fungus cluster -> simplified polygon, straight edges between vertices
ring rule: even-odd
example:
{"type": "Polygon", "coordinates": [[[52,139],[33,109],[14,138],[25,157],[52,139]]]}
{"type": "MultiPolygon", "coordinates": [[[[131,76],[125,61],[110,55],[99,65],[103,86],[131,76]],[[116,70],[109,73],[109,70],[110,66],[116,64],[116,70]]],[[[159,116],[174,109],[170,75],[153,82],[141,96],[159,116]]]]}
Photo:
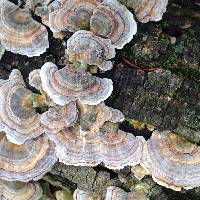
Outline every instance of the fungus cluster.
{"type": "MultiPolygon", "coordinates": [[[[142,137],[120,130],[118,126],[124,119],[124,115],[118,110],[106,106],[104,102],[111,94],[113,89],[112,80],[95,76],[87,71],[88,66],[94,65],[104,71],[112,69],[111,59],[115,56],[115,49],[120,49],[132,39],[137,30],[137,25],[130,11],[115,0],[106,0],[102,1],[92,0],[57,0],[50,3],[44,3],[44,7],[37,7],[38,2],[44,2],[39,0],[31,2],[27,0],[27,6],[23,9],[6,0],[1,0],[0,5],[0,41],[6,50],[31,57],[42,54],[48,47],[48,34],[45,27],[33,19],[29,9],[33,9],[38,15],[42,16],[43,23],[50,27],[51,31],[58,34],[67,30],[75,33],[67,40],[66,56],[69,62],[64,68],[60,69],[53,63],[47,62],[39,69],[32,71],[29,76],[29,84],[39,92],[37,94],[27,89],[19,70],[13,70],[7,80],[0,79],[0,177],[0,199],[12,199],[14,194],[19,200],[23,192],[24,199],[38,199],[41,195],[41,187],[36,183],[21,183],[39,179],[47,173],[58,160],[66,165],[85,166],[95,166],[102,163],[109,169],[121,169],[127,166],[132,166],[132,170],[137,178],[142,179],[145,174],[151,174],[154,180],[161,185],[177,190],[183,188],[187,189],[200,186],[199,169],[200,169],[199,148],[170,132],[162,132],[154,131],[151,138],[147,141],[142,137]],[[38,107],[48,109],[42,112],[37,111],[38,107]]],[[[146,4],[143,0],[141,4],[134,3],[137,16],[141,21],[158,20],[165,10],[168,1],[150,1],[146,4]],[[151,15],[156,13],[157,17],[151,15]]],[[[119,200],[135,198],[139,194],[133,193],[129,194],[119,188],[112,186],[107,189],[106,200],[119,200]]],[[[76,200],[90,197],[82,191],[76,191],[74,195],[76,200]]]]}

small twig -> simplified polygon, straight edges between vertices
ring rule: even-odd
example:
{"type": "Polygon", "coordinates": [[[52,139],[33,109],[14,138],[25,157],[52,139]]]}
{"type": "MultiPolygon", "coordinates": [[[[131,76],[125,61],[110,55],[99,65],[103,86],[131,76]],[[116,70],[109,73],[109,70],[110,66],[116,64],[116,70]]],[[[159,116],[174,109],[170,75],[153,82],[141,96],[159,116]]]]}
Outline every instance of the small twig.
{"type": "Polygon", "coordinates": [[[142,70],[146,72],[157,71],[158,70],[162,70],[159,68],[144,68],[132,63],[127,59],[126,58],[122,58],[123,62],[132,67],[136,69],[138,69],[142,70]]]}

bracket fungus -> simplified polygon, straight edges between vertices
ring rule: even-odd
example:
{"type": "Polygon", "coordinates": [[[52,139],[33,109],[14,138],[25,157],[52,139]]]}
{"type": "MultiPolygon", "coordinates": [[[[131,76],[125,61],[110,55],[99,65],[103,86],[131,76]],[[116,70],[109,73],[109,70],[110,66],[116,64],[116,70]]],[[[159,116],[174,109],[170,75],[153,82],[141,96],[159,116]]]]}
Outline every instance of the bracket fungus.
{"type": "Polygon", "coordinates": [[[8,80],[4,80],[0,79],[0,130],[5,132],[7,136],[10,141],[17,144],[23,144],[26,140],[37,137],[43,133],[43,130],[40,124],[39,114],[36,113],[34,106],[34,99],[35,101],[37,96],[30,91],[26,87],[23,78],[19,70],[14,69],[11,73],[8,80]]]}
{"type": "Polygon", "coordinates": [[[111,95],[113,89],[113,85],[111,79],[103,78],[103,79],[93,76],[89,73],[81,73],[70,70],[70,65],[67,66],[59,70],[55,64],[48,62],[43,65],[40,73],[42,84],[43,89],[50,97],[55,103],[62,106],[67,104],[71,101],[80,100],[83,104],[96,105],[105,100],[111,95]]]}
{"type": "Polygon", "coordinates": [[[15,182],[11,182],[0,180],[0,199],[3,200],[39,200],[42,196],[43,191],[39,183],[33,182],[29,183],[15,182]]]}
{"type": "Polygon", "coordinates": [[[58,32],[67,30],[73,32],[83,29],[89,29],[90,19],[92,15],[93,11],[99,4],[100,3],[96,0],[70,0],[66,1],[63,1],[58,10],[58,8],[52,12],[49,13],[48,20],[48,25],[52,31],[53,32],[58,32]]]}
{"type": "Polygon", "coordinates": [[[49,46],[48,37],[48,32],[44,26],[33,19],[29,10],[27,9],[22,9],[18,6],[10,2],[5,0],[1,0],[0,5],[0,28],[1,26],[0,35],[0,39],[1,43],[5,48],[5,49],[14,53],[25,55],[29,57],[38,56],[46,51],[49,46]]]}
{"type": "Polygon", "coordinates": [[[159,133],[158,131],[154,131],[151,138],[147,142],[144,146],[142,159],[141,164],[144,168],[150,172],[155,182],[161,185],[178,191],[182,188],[189,189],[200,186],[200,148],[194,144],[187,141],[183,138],[169,131],[164,131],[159,133]]]}
{"type": "Polygon", "coordinates": [[[111,121],[121,121],[124,119],[123,114],[119,111],[110,109],[103,104],[96,106],[89,106],[83,105],[82,109],[79,106],[79,119],[76,124],[72,127],[64,129],[56,134],[54,137],[54,141],[56,145],[55,149],[58,157],[60,161],[68,165],[81,166],[95,166],[103,162],[108,168],[113,169],[120,169],[128,165],[134,165],[139,163],[141,158],[142,147],[143,137],[136,137],[129,133],[124,132],[118,129],[118,124],[115,124],[111,121]],[[112,122],[105,122],[110,121],[112,122]]]}
{"type": "Polygon", "coordinates": [[[166,11],[167,6],[168,2],[168,0],[133,0],[133,8],[138,19],[140,21],[144,23],[146,23],[150,21],[157,21],[161,20],[163,15],[166,11]]]}
{"type": "Polygon", "coordinates": [[[67,128],[74,125],[78,117],[78,111],[76,107],[76,103],[74,102],[70,102],[70,103],[64,106],[57,106],[50,108],[49,109],[49,110],[42,114],[40,120],[45,129],[45,133],[49,136],[54,133],[55,134],[59,131],[65,128],[67,128]]]}
{"type": "Polygon", "coordinates": [[[90,21],[90,30],[96,34],[97,35],[102,36],[111,40],[114,47],[118,49],[122,49],[124,45],[130,42],[137,31],[137,25],[134,19],[132,14],[126,7],[122,5],[116,0],[104,0],[94,11],[90,21]]]}
{"type": "Polygon", "coordinates": [[[28,140],[22,145],[17,145],[12,143],[8,140],[3,132],[0,132],[0,178],[4,180],[11,181],[16,181],[27,182],[31,180],[37,180],[41,178],[45,174],[50,171],[52,167],[56,162],[57,158],[55,154],[54,147],[53,143],[49,140],[47,136],[40,136],[34,139],[28,140]]]}
{"type": "Polygon", "coordinates": [[[113,65],[111,61],[109,60],[115,57],[115,49],[113,45],[111,44],[111,40],[102,38],[94,35],[92,32],[88,31],[81,30],[74,33],[71,38],[68,39],[66,53],[70,62],[77,62],[81,63],[85,65],[97,65],[101,70],[106,71],[112,69],[113,65]]]}

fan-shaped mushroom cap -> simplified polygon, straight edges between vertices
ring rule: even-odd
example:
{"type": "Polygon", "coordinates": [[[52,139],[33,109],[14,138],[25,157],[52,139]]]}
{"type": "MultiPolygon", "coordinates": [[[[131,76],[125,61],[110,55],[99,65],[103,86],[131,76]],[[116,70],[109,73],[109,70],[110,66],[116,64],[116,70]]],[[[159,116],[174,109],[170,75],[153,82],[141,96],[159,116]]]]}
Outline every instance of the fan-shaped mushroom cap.
{"type": "Polygon", "coordinates": [[[97,0],[69,0],[67,1],[66,1],[60,5],[60,9],[56,9],[55,11],[49,13],[49,19],[48,24],[52,32],[59,32],[63,30],[68,30],[72,32],[83,29],[89,29],[90,18],[91,18],[93,11],[99,3],[97,0]]]}
{"type": "Polygon", "coordinates": [[[11,182],[0,180],[0,199],[3,200],[38,200],[41,198],[42,194],[42,189],[39,183],[34,182],[30,183],[15,182],[11,182]]]}
{"type": "Polygon", "coordinates": [[[103,78],[103,79],[93,76],[89,73],[82,73],[71,71],[68,66],[65,67],[59,70],[55,64],[49,62],[42,66],[40,74],[42,82],[43,89],[57,105],[66,105],[71,101],[80,100],[84,104],[95,105],[107,99],[111,94],[113,89],[113,85],[110,79],[103,78]]]}
{"type": "Polygon", "coordinates": [[[10,75],[8,80],[4,80],[0,79],[0,130],[5,132],[7,136],[10,141],[17,144],[21,144],[25,141],[31,138],[37,137],[43,133],[43,129],[40,125],[39,116],[33,107],[33,93],[29,90],[25,88],[25,84],[23,80],[22,76],[19,70],[13,70],[10,75]]]}
{"type": "Polygon", "coordinates": [[[38,138],[29,140],[25,142],[25,143],[21,145],[17,145],[9,142],[2,131],[0,134],[0,178],[9,181],[18,181],[27,182],[31,180],[37,180],[39,179],[50,170],[57,160],[57,158],[55,154],[54,147],[53,143],[45,136],[39,136],[38,138]]]}
{"type": "Polygon", "coordinates": [[[49,46],[48,37],[48,33],[45,27],[41,24],[34,20],[28,10],[19,8],[19,7],[12,3],[8,1],[2,0],[0,3],[0,40],[5,49],[14,53],[23,54],[21,55],[26,55],[29,57],[35,56],[39,56],[40,54],[44,53],[49,46]]]}
{"type": "Polygon", "coordinates": [[[154,131],[151,138],[147,142],[144,146],[143,155],[141,165],[145,168],[150,171],[154,180],[159,184],[166,187],[176,190],[181,190],[181,188],[189,189],[200,186],[200,148],[194,144],[189,143],[184,139],[168,131],[160,132],[154,131]]]}
{"type": "Polygon", "coordinates": [[[138,164],[140,162],[141,156],[143,138],[134,137],[131,133],[127,133],[120,130],[113,130],[113,124],[111,127],[104,125],[100,132],[95,134],[86,135],[80,131],[78,131],[74,128],[69,128],[59,132],[54,140],[56,144],[56,153],[60,161],[68,165],[81,166],[95,166],[103,162],[108,168],[113,169],[121,169],[125,166],[138,164]]]}
{"type": "Polygon", "coordinates": [[[73,194],[73,199],[76,200],[101,200],[101,198],[93,195],[88,192],[82,191],[84,190],[76,189],[73,194]]]}
{"type": "Polygon", "coordinates": [[[92,65],[96,65],[102,70],[107,71],[105,70],[110,70],[113,66],[111,61],[109,61],[110,59],[115,57],[115,49],[110,40],[108,39],[104,39],[100,37],[94,35],[92,32],[88,31],[81,30],[74,33],[71,38],[68,39],[66,52],[70,62],[79,62],[85,64],[92,65]]]}
{"type": "Polygon", "coordinates": [[[135,11],[136,17],[137,15],[138,20],[144,23],[146,23],[150,21],[157,21],[161,20],[163,15],[166,11],[167,3],[168,5],[168,0],[133,0],[133,7],[135,11]]]}
{"type": "Polygon", "coordinates": [[[70,103],[64,106],[56,106],[51,108],[47,111],[41,115],[41,122],[45,128],[45,133],[56,133],[61,130],[63,129],[74,125],[78,117],[78,111],[76,107],[76,103],[74,102],[70,102],[70,103]]]}
{"type": "Polygon", "coordinates": [[[95,9],[90,21],[90,29],[97,35],[103,36],[110,39],[112,42],[113,46],[119,49],[122,49],[124,45],[130,42],[137,31],[137,25],[134,19],[132,14],[126,7],[122,5],[116,0],[105,0],[95,9]]]}

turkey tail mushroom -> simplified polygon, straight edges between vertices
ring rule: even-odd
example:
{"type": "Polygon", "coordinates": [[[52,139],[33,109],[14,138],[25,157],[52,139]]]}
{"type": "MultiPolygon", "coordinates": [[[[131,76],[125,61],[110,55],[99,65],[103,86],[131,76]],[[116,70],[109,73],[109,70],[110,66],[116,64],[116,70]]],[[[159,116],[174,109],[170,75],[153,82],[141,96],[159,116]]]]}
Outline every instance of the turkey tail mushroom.
{"type": "Polygon", "coordinates": [[[81,73],[70,70],[70,65],[67,66],[59,70],[55,64],[51,63],[47,63],[42,66],[40,74],[42,83],[43,90],[50,96],[55,103],[62,106],[67,104],[71,101],[80,100],[84,104],[92,105],[96,105],[105,100],[111,95],[113,89],[113,85],[111,80],[106,78],[101,79],[93,76],[89,73],[81,73]]]}
{"type": "Polygon", "coordinates": [[[6,50],[23,55],[27,55],[29,57],[38,56],[46,51],[46,50],[49,46],[48,37],[48,33],[45,27],[41,24],[36,21],[31,17],[31,13],[26,9],[22,9],[17,6],[14,4],[8,1],[2,0],[0,3],[0,39],[1,43],[5,48],[6,50]]]}
{"type": "Polygon", "coordinates": [[[111,40],[102,38],[94,35],[92,32],[88,31],[81,30],[74,33],[71,38],[68,39],[66,53],[70,62],[77,62],[81,63],[85,65],[97,65],[101,70],[106,71],[112,69],[113,66],[111,61],[109,60],[115,57],[115,49],[113,45],[111,44],[111,40]]]}
{"type": "Polygon", "coordinates": [[[51,170],[52,166],[56,163],[57,159],[55,154],[54,147],[53,143],[45,136],[40,136],[35,139],[28,140],[24,144],[20,145],[13,144],[8,140],[2,131],[0,134],[0,178],[4,180],[11,181],[15,181],[28,182],[32,180],[38,180],[44,175],[51,170]]]}
{"type": "Polygon", "coordinates": [[[111,40],[114,47],[118,49],[122,49],[124,45],[130,42],[137,31],[137,25],[134,19],[132,14],[126,7],[122,5],[116,0],[104,0],[94,11],[90,21],[90,30],[96,34],[97,35],[102,36],[111,40]]]}
{"type": "Polygon", "coordinates": [[[13,181],[15,182],[11,182],[0,180],[0,199],[3,200],[37,200],[41,199],[43,191],[39,183],[35,182],[27,183],[19,182],[13,181]]]}
{"type": "Polygon", "coordinates": [[[23,78],[19,70],[14,69],[11,73],[8,80],[4,80],[0,79],[0,130],[5,132],[8,139],[12,142],[18,144],[23,144],[26,140],[37,137],[43,133],[43,130],[40,123],[39,114],[37,114],[33,105],[34,101],[34,95],[31,91],[26,88],[23,78]]]}
{"type": "Polygon", "coordinates": [[[200,186],[200,147],[187,141],[183,138],[169,131],[160,132],[154,131],[151,138],[147,142],[144,146],[143,154],[141,164],[146,170],[150,172],[155,182],[161,185],[171,189],[179,191],[183,188],[185,189],[189,189],[200,186]]]}

